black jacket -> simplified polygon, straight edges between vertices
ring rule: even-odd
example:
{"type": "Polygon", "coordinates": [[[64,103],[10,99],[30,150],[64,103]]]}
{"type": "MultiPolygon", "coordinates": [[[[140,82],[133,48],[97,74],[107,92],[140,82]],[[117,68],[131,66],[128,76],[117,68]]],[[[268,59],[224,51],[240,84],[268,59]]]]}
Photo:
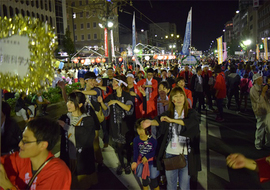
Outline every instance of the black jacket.
{"type": "MultiPolygon", "coordinates": [[[[89,175],[95,172],[95,161],[93,144],[95,136],[95,128],[96,130],[95,123],[93,117],[89,116],[83,118],[80,124],[80,125],[75,127],[75,135],[77,154],[77,165],[75,173],[75,175],[89,175]]],[[[65,161],[68,166],[69,166],[69,151],[68,132],[62,129],[61,130],[61,139],[60,158],[65,161]]],[[[61,116],[59,120],[63,120],[66,124],[70,125],[70,120],[69,118],[66,114],[61,116]]]]}
{"type": "MultiPolygon", "coordinates": [[[[198,120],[196,111],[193,109],[189,109],[187,117],[182,120],[185,124],[182,129],[181,134],[181,136],[189,137],[190,139],[190,144],[191,150],[188,154],[188,169],[189,175],[196,175],[199,170],[200,172],[201,168],[200,149],[199,147],[200,139],[199,120],[198,120]]],[[[168,138],[169,128],[169,123],[165,122],[161,122],[160,119],[161,116],[169,116],[169,111],[167,111],[162,114],[155,119],[159,122],[158,132],[158,136],[157,141],[158,139],[157,159],[156,161],[158,170],[160,170],[164,169],[163,160],[166,148],[168,138]]]]}

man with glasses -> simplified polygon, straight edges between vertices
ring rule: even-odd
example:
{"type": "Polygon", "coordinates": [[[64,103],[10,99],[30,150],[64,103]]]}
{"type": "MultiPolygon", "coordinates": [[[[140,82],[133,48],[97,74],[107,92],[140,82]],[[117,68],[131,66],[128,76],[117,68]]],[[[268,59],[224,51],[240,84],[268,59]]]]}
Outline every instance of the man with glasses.
{"type": "Polygon", "coordinates": [[[59,137],[59,130],[60,128],[57,122],[44,118],[36,118],[28,123],[23,133],[22,139],[19,144],[20,151],[12,154],[1,157],[0,172],[0,186],[4,189],[26,189],[28,184],[31,179],[43,164],[49,159],[50,160],[41,170],[33,181],[32,185],[30,186],[32,190],[35,189],[70,189],[71,179],[71,174],[68,168],[64,162],[58,158],[54,158],[54,156],[51,151],[57,142],[59,137]]]}

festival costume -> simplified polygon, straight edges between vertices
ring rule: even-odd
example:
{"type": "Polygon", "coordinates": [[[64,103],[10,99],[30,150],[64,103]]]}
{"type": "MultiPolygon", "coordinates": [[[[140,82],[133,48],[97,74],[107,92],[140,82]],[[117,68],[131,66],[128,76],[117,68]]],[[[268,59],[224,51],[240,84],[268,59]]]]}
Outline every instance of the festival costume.
{"type": "Polygon", "coordinates": [[[145,90],[146,94],[147,106],[146,116],[152,118],[156,117],[157,115],[157,106],[158,88],[158,83],[155,79],[151,79],[151,82],[150,82],[146,79],[142,79],[136,84],[139,86],[146,85],[150,85],[153,87],[151,88],[146,88],[145,90]]]}
{"type": "Polygon", "coordinates": [[[193,75],[191,71],[186,71],[188,72],[184,71],[181,71],[179,75],[176,77],[180,77],[179,76],[184,78],[187,88],[190,88],[191,80],[191,79],[193,75]]]}
{"type": "Polygon", "coordinates": [[[130,130],[130,126],[128,123],[129,121],[127,116],[131,116],[133,114],[134,108],[130,94],[122,90],[122,94],[121,97],[117,97],[117,93],[110,94],[104,101],[105,105],[107,106],[109,101],[113,100],[117,100],[121,102],[126,105],[131,105],[130,111],[126,111],[121,107],[117,104],[114,104],[110,106],[107,110],[103,110],[104,116],[109,116],[109,119],[110,133],[112,137],[112,140],[115,144],[115,149],[117,153],[121,166],[121,167],[125,167],[124,163],[124,159],[123,155],[126,143],[127,143],[126,135],[130,130]]]}
{"type": "Polygon", "coordinates": [[[87,116],[85,113],[78,117],[73,117],[71,113],[67,113],[59,118],[66,123],[61,132],[61,139],[60,158],[65,161],[68,166],[69,166],[72,173],[72,187],[81,188],[88,188],[94,184],[98,182],[95,175],[95,160],[93,144],[95,136],[95,132],[96,128],[94,120],[92,116],[87,116]]]}
{"type": "MultiPolygon", "coordinates": [[[[41,171],[37,176],[32,185],[30,189],[32,190],[39,189],[70,189],[71,181],[71,175],[70,171],[65,163],[61,159],[57,158],[54,158],[48,162],[48,163],[41,171]]],[[[27,185],[29,181],[33,175],[32,167],[30,158],[22,158],[19,156],[19,152],[15,152],[15,153],[1,157],[1,162],[4,167],[8,177],[13,185],[17,187],[17,189],[26,189],[27,185]]],[[[46,160],[54,155],[50,151],[46,160]]]]}

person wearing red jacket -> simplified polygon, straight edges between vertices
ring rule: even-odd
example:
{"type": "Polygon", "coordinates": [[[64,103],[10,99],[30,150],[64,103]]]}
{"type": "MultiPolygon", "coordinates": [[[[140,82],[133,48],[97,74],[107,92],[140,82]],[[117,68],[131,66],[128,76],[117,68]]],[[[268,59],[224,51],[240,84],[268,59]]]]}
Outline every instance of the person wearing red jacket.
{"type": "MultiPolygon", "coordinates": [[[[211,94],[213,93],[211,93],[213,86],[213,76],[212,71],[209,70],[209,66],[208,65],[204,65],[202,66],[203,70],[202,73],[203,83],[204,95],[207,99],[207,102],[210,110],[211,108],[213,111],[212,103],[212,99],[211,94]]],[[[206,105],[203,102],[204,106],[206,105]]],[[[203,100],[204,102],[204,99],[203,100]]]]}
{"type": "Polygon", "coordinates": [[[230,154],[227,158],[227,165],[232,168],[235,169],[239,169],[246,168],[250,170],[254,170],[254,171],[258,172],[260,182],[263,183],[269,181],[270,181],[270,156],[254,160],[247,158],[243,155],[238,153],[233,153],[235,154],[230,154]]]}
{"type": "MultiPolygon", "coordinates": [[[[154,72],[152,68],[148,68],[147,73],[147,78],[145,79],[140,80],[137,84],[143,88],[145,88],[147,105],[146,116],[147,117],[153,118],[157,116],[157,106],[158,88],[158,84],[157,80],[153,79],[153,74],[154,72]]],[[[141,99],[143,98],[142,96],[141,99]]]]}
{"type": "Polygon", "coordinates": [[[186,65],[183,72],[182,70],[179,75],[176,77],[180,77],[179,76],[184,78],[186,85],[186,87],[190,89],[191,79],[193,75],[191,71],[189,71],[189,66],[186,65]]]}
{"type": "Polygon", "coordinates": [[[71,173],[65,162],[58,158],[55,158],[51,151],[57,142],[60,134],[60,128],[57,122],[51,120],[46,118],[37,118],[29,122],[23,133],[23,137],[19,144],[20,151],[12,154],[1,157],[0,172],[0,189],[9,189],[13,190],[20,189],[27,189],[27,185],[30,190],[40,189],[70,189],[71,181],[71,173]],[[30,179],[34,176],[33,172],[37,172],[38,170],[49,158],[50,160],[41,170],[37,175],[32,184],[29,184],[30,179]]]}
{"type": "Polygon", "coordinates": [[[225,121],[224,120],[223,115],[223,100],[226,96],[226,90],[225,75],[223,71],[222,73],[221,67],[220,65],[216,65],[215,68],[215,73],[217,74],[216,78],[216,82],[215,83],[214,88],[216,91],[215,95],[217,104],[217,106],[219,113],[216,118],[216,121],[221,122],[225,121]]]}
{"type": "Polygon", "coordinates": [[[192,108],[193,102],[193,100],[192,93],[189,89],[185,88],[185,81],[183,77],[178,77],[175,82],[177,83],[173,84],[173,88],[176,86],[181,87],[184,91],[186,95],[189,105],[189,108],[192,108]]]}

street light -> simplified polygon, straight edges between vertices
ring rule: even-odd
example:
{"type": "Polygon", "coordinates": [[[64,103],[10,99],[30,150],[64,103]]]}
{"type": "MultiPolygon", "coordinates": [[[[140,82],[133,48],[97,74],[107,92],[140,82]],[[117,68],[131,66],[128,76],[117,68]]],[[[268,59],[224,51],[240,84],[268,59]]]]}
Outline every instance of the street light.
{"type": "Polygon", "coordinates": [[[175,34],[171,34],[171,37],[175,36],[173,35],[175,34]]]}
{"type": "Polygon", "coordinates": [[[247,55],[249,58],[248,46],[252,43],[250,39],[243,41],[244,46],[246,46],[247,55]]]}
{"type": "Polygon", "coordinates": [[[168,37],[166,34],[165,38],[167,39],[168,37]]]}

